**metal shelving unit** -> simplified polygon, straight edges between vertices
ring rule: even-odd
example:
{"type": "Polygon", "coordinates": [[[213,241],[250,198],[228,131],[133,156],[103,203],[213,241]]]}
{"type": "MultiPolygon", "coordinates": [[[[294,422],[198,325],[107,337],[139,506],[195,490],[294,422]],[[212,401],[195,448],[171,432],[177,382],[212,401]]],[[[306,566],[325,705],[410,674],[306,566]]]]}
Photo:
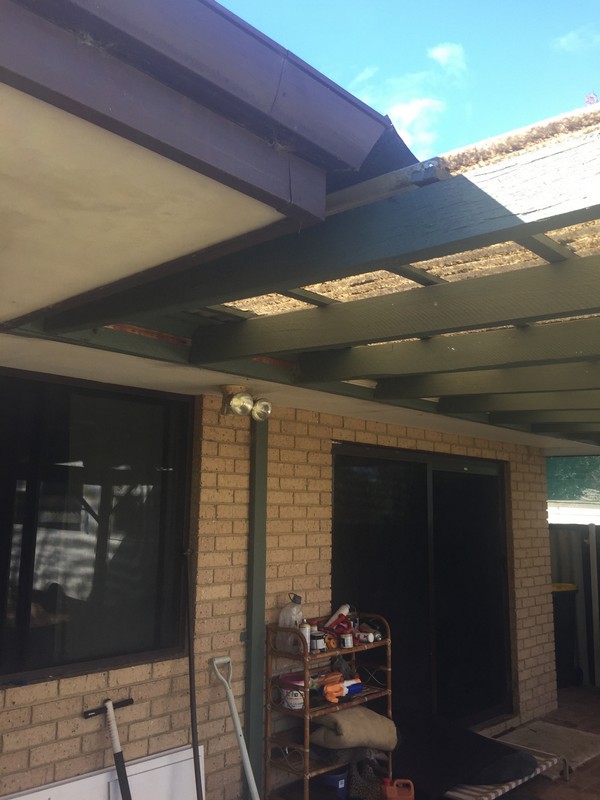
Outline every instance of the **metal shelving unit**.
{"type": "MultiPolygon", "coordinates": [[[[340,648],[315,654],[310,652],[308,644],[298,629],[280,627],[275,624],[266,625],[266,708],[265,731],[265,800],[276,800],[280,795],[274,787],[275,772],[279,771],[303,781],[303,800],[310,800],[310,779],[318,775],[339,770],[343,762],[333,764],[320,761],[310,750],[311,724],[321,716],[337,713],[344,713],[347,709],[379,700],[385,714],[392,718],[391,661],[391,645],[389,625],[382,616],[374,614],[355,614],[359,619],[372,621],[382,633],[382,640],[371,643],[359,644],[351,648],[340,648]],[[338,704],[329,703],[315,691],[310,690],[311,678],[330,669],[331,660],[341,655],[349,664],[352,672],[361,675],[363,686],[359,693],[342,698],[338,704]],[[299,690],[304,695],[303,707],[298,709],[288,708],[284,703],[281,688],[281,677],[295,668],[301,676],[299,690]],[[296,645],[294,654],[277,649],[278,637],[280,633],[291,634],[296,645]],[[274,729],[285,723],[285,730],[274,729]]],[[[388,770],[391,778],[391,753],[388,757],[388,770]]]]}

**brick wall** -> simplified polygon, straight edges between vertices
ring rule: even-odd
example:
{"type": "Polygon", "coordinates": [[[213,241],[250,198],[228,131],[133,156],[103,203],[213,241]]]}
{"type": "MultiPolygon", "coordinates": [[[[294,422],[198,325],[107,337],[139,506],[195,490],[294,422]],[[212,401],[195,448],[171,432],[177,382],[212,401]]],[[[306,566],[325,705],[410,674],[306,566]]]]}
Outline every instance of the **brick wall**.
{"type": "MultiPolygon", "coordinates": [[[[301,594],[307,615],[325,614],[330,610],[332,462],[332,441],[352,442],[502,460],[508,464],[509,492],[509,550],[513,588],[513,651],[516,699],[522,721],[536,717],[556,706],[549,543],[546,519],[544,460],[540,452],[527,447],[300,410],[276,408],[269,422],[266,619],[273,622],[291,589],[301,594]]],[[[205,747],[208,800],[232,800],[242,795],[242,775],[237,742],[222,688],[208,667],[211,656],[230,655],[234,665],[234,692],[243,715],[245,650],[242,639],[246,618],[246,571],[247,567],[250,428],[248,418],[219,415],[220,399],[208,396],[197,403],[191,527],[199,544],[196,636],[199,736],[205,747]]],[[[0,795],[63,779],[113,763],[103,719],[82,720],[82,709],[98,705],[109,694],[114,700],[131,694],[136,704],[118,711],[119,725],[126,760],[190,743],[190,731],[185,658],[8,689],[0,693],[0,795]]]]}

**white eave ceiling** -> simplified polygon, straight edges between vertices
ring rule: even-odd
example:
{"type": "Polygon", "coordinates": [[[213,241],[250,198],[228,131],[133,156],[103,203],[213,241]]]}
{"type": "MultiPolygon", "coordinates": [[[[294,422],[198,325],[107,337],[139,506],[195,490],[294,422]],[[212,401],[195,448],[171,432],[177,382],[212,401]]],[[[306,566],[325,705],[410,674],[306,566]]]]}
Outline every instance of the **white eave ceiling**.
{"type": "Polygon", "coordinates": [[[261,228],[283,218],[275,209],[101,128],[3,84],[0,86],[0,321],[6,321],[139,272],[163,262],[261,228]]]}

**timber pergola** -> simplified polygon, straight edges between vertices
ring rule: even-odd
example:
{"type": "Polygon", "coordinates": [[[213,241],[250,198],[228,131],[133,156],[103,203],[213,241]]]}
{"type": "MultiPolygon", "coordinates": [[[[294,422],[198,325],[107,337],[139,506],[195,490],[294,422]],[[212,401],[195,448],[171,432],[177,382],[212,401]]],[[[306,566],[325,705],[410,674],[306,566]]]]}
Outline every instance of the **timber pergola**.
{"type": "Polygon", "coordinates": [[[452,176],[439,159],[403,169],[348,191],[330,195],[326,221],[220,257],[204,260],[133,287],[110,287],[99,296],[82,296],[23,321],[14,331],[205,367],[249,379],[258,378],[351,396],[595,444],[600,440],[600,247],[590,255],[577,254],[577,236],[600,218],[600,140],[597,130],[582,131],[565,141],[552,142],[452,176]],[[343,280],[359,275],[364,286],[373,278],[370,295],[351,300],[344,293],[343,280]],[[493,247],[507,247],[513,263],[486,270],[488,251],[493,261],[493,247]],[[465,264],[463,277],[447,280],[439,264],[456,257],[465,264]],[[478,254],[478,271],[468,265],[473,251],[478,254]],[[398,280],[390,292],[385,276],[398,280]],[[561,230],[570,229],[569,245],[561,230]]]}
{"type": "Polygon", "coordinates": [[[0,75],[7,86],[77,117],[214,182],[234,192],[231,217],[218,241],[208,235],[224,215],[204,204],[208,232],[195,248],[101,279],[91,279],[23,307],[23,313],[3,316],[0,334],[124,354],[231,377],[232,382],[257,381],[506,428],[600,446],[600,114],[592,109],[556,126],[546,125],[466,157],[453,155],[417,164],[387,121],[280,48],[210,2],[178,0],[179,20],[158,1],[56,0],[43,6],[32,0],[5,0],[0,75]],[[234,227],[240,213],[257,215],[244,227],[234,227]],[[223,59],[223,47],[240,58],[223,59]]]}

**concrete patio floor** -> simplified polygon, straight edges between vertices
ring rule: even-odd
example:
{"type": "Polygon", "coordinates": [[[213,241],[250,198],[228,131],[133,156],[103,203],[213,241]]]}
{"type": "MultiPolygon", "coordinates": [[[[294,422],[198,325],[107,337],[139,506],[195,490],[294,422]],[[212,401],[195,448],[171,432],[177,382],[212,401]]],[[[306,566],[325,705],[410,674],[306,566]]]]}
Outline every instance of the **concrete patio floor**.
{"type": "MultiPolygon", "coordinates": [[[[568,783],[561,779],[552,781],[542,775],[524,786],[535,800],[600,800],[600,755],[573,771],[568,783]]],[[[571,728],[600,735],[600,689],[593,687],[575,687],[559,690],[559,708],[546,716],[545,721],[571,728]]]]}

